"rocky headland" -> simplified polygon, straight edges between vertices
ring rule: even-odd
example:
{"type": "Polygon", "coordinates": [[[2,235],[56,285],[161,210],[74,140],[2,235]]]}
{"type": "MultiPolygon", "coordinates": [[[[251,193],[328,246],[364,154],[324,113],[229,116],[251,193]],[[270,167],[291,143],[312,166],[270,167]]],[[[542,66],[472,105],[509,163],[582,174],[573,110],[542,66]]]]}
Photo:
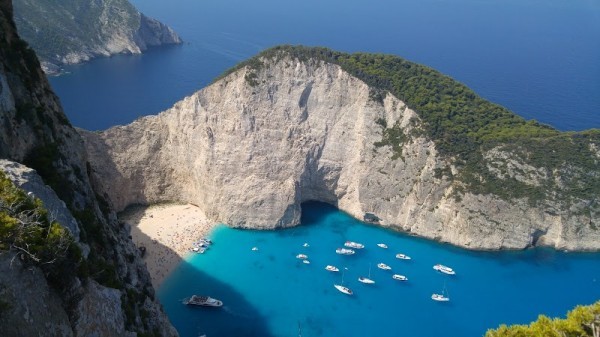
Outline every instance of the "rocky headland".
{"type": "Polygon", "coordinates": [[[34,0],[14,0],[15,20],[21,37],[31,45],[41,60],[44,71],[50,74],[59,73],[62,65],[81,63],[96,57],[103,57],[124,53],[139,54],[150,47],[171,44],[178,44],[182,42],[179,36],[169,27],[160,22],[141,13],[130,3],[126,0],[83,1],[83,0],[51,2],[34,0]]]}
{"type": "Polygon", "coordinates": [[[93,178],[118,211],[131,204],[144,204],[175,200],[197,204],[211,220],[246,228],[275,228],[298,225],[302,202],[310,200],[324,201],[360,219],[367,213],[375,214],[383,226],[472,249],[519,249],[539,245],[571,250],[598,250],[600,246],[598,204],[600,145],[598,132],[562,133],[547,126],[525,121],[504,109],[481,99],[467,88],[428,68],[390,56],[337,53],[326,49],[283,46],[269,50],[235,68],[209,86],[184,99],[159,115],[144,117],[128,125],[114,127],[102,132],[79,131],[85,140],[93,178]]]}

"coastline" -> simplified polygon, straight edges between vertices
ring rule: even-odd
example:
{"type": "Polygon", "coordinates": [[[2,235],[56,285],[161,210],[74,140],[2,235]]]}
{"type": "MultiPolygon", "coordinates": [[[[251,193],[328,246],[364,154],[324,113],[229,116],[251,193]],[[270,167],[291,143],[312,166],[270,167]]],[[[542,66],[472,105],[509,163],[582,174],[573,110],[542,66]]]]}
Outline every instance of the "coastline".
{"type": "Polygon", "coordinates": [[[149,271],[154,288],[158,290],[164,280],[189,253],[193,242],[208,235],[217,224],[209,221],[201,209],[191,204],[161,204],[148,206],[135,206],[119,214],[119,219],[131,225],[131,237],[137,247],[146,247],[146,252],[143,259],[149,271]]]}

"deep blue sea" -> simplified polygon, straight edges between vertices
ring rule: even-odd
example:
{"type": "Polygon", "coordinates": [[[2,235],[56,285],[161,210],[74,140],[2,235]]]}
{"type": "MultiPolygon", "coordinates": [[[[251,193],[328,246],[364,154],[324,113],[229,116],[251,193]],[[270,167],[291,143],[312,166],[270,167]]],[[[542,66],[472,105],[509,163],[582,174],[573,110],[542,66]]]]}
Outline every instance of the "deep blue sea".
{"type": "Polygon", "coordinates": [[[504,323],[528,323],[539,315],[562,316],[577,304],[588,304],[600,299],[600,260],[597,254],[565,253],[547,249],[535,249],[519,252],[473,252],[405,235],[362,223],[326,204],[310,203],[303,205],[302,226],[279,231],[252,231],[219,227],[210,235],[214,243],[204,255],[193,254],[174,271],[159,290],[158,295],[173,323],[182,337],[204,335],[210,336],[299,336],[299,327],[302,336],[404,336],[427,337],[452,336],[482,336],[488,328],[504,323]],[[224,301],[224,307],[219,309],[184,306],[180,300],[193,294],[207,294],[224,301]],[[352,256],[341,256],[334,252],[347,240],[362,242],[366,247],[352,256]],[[455,269],[457,275],[451,276],[434,271],[432,265],[442,263],[455,269]],[[353,296],[341,294],[332,285],[341,283],[344,267],[344,285],[355,291],[353,296]],[[431,295],[446,289],[451,302],[442,303],[431,300],[431,295]],[[357,281],[358,276],[368,276],[370,266],[375,285],[366,285],[357,281]],[[393,272],[408,276],[408,281],[401,282],[391,279],[393,272]],[[307,265],[294,257],[300,253],[306,254],[311,263],[307,265]],[[333,274],[323,268],[329,264],[337,266],[341,271],[333,274]],[[392,271],[380,270],[375,266],[381,262],[391,265],[392,271]],[[396,259],[394,255],[401,252],[412,257],[410,261],[396,259]],[[376,243],[386,243],[389,249],[379,248],[376,243]],[[310,244],[308,248],[301,246],[306,242],[310,244]]]}
{"type": "MultiPolygon", "coordinates": [[[[365,51],[394,54],[434,68],[468,85],[483,97],[505,106],[527,119],[536,119],[562,130],[580,130],[600,126],[600,0],[307,0],[290,2],[278,0],[132,0],[141,11],[172,26],[185,40],[184,45],[154,49],[142,55],[113,57],[67,68],[68,74],[50,80],[73,124],[93,131],[130,122],[139,116],[158,113],[203,87],[228,68],[266,48],[279,44],[299,44],[328,47],[347,52],[365,51]]],[[[600,255],[563,253],[547,249],[492,253],[472,252],[404,235],[360,223],[324,204],[305,205],[301,226],[286,230],[262,232],[217,228],[212,235],[215,244],[206,254],[189,256],[159,290],[159,296],[181,336],[298,336],[300,330],[303,336],[481,336],[487,329],[503,323],[528,323],[541,313],[553,316],[563,315],[576,304],[588,304],[600,299],[600,255]],[[179,300],[193,294],[210,294],[226,302],[221,310],[187,308],[179,300]],[[343,282],[356,292],[351,298],[332,288],[343,276],[323,270],[328,263],[346,269],[343,282]],[[339,256],[334,252],[346,239],[362,242],[368,247],[354,256],[339,256]],[[390,278],[392,273],[375,268],[382,261],[410,279],[403,284],[390,278]],[[432,265],[442,263],[457,269],[457,275],[450,277],[433,271],[432,265]],[[432,293],[447,289],[452,302],[439,304],[430,299],[432,293]],[[356,281],[369,271],[377,283],[370,287],[356,281]],[[306,253],[312,263],[306,266],[294,258],[297,253],[306,253]],[[412,256],[413,260],[403,261],[393,258],[398,251],[412,256]],[[390,248],[384,251],[375,244],[385,242],[390,248]],[[309,248],[300,247],[305,242],[311,243],[309,248]]]]}
{"type": "Polygon", "coordinates": [[[409,60],[428,65],[468,85],[485,98],[505,106],[527,119],[534,118],[563,130],[578,130],[600,126],[600,0],[312,0],[294,1],[268,0],[132,0],[134,4],[147,15],[155,17],[172,26],[186,42],[181,46],[157,49],[139,56],[118,56],[68,68],[70,74],[50,79],[61,99],[67,114],[74,125],[89,129],[103,129],[113,125],[127,123],[140,116],[157,113],[172,106],[175,102],[205,86],[226,69],[268,47],[279,44],[299,44],[328,47],[347,52],[363,51],[396,54],[409,60]]]}

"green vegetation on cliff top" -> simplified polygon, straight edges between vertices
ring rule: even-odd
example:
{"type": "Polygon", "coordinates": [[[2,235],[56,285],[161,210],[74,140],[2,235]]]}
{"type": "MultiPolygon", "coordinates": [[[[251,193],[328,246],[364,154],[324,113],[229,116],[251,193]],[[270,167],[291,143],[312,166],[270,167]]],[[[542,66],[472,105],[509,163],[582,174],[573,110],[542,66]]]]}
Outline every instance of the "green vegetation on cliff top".
{"type": "MultiPolygon", "coordinates": [[[[553,200],[570,204],[583,200],[593,207],[598,207],[597,200],[600,190],[600,130],[594,129],[581,132],[562,132],[533,120],[527,121],[501,106],[481,98],[466,86],[428,67],[414,63],[392,55],[359,53],[349,54],[318,47],[286,46],[271,48],[225,72],[220,78],[246,66],[254,73],[262,68],[264,60],[277,60],[290,57],[303,61],[314,60],[335,64],[380,92],[379,97],[388,92],[404,102],[419,115],[423,123],[420,128],[429,139],[433,140],[440,155],[450,160],[459,170],[458,176],[452,176],[448,167],[440,168],[447,179],[455,181],[457,187],[478,194],[494,194],[504,199],[525,198],[532,204],[553,200]],[[517,179],[511,174],[506,160],[496,158],[491,162],[483,156],[494,147],[537,169],[542,178],[539,183],[532,183],[517,179]],[[490,170],[490,166],[497,167],[501,174],[490,170]]],[[[381,126],[385,128],[384,135],[398,132],[392,126],[381,126]]],[[[395,152],[401,151],[399,144],[390,144],[395,152]]],[[[402,158],[401,153],[396,153],[392,159],[402,158]]],[[[401,141],[407,141],[408,137],[395,137],[401,141]]],[[[377,146],[387,144],[384,138],[377,146]]],[[[258,84],[254,75],[252,84],[258,84]]]]}
{"type": "Polygon", "coordinates": [[[514,325],[510,326],[502,325],[499,328],[488,330],[485,337],[527,337],[532,336],[555,337],[596,337],[600,335],[600,301],[588,306],[578,306],[568,313],[566,319],[557,318],[553,319],[543,315],[539,316],[537,321],[533,322],[529,325],[514,325]]]}

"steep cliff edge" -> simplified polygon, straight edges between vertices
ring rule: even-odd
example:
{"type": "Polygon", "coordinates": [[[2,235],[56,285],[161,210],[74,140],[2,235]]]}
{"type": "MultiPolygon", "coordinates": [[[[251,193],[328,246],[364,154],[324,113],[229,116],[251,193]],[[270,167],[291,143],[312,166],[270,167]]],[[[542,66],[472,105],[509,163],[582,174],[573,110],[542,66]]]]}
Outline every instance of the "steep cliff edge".
{"type": "Polygon", "coordinates": [[[113,0],[91,1],[76,0],[62,1],[14,0],[15,12],[15,20],[21,37],[29,43],[41,59],[44,70],[50,73],[56,72],[63,64],[73,64],[83,62],[99,56],[108,56],[121,53],[127,53],[138,54],[150,47],[168,44],[180,44],[182,39],[170,28],[158,21],[138,12],[133,5],[126,0],[113,0]]]}
{"type": "Polygon", "coordinates": [[[140,333],[170,336],[177,335],[154,295],[149,276],[138,251],[129,238],[128,228],[117,221],[114,213],[96,192],[88,176],[88,165],[82,139],[65,117],[57,98],[52,92],[35,54],[17,35],[10,0],[0,0],[0,159],[0,288],[0,336],[88,336],[92,334],[99,336],[131,336],[140,333]]]}
{"type": "MultiPolygon", "coordinates": [[[[474,249],[516,249],[538,244],[576,250],[596,250],[600,248],[600,238],[597,195],[587,191],[577,194],[555,187],[554,181],[566,188],[585,181],[591,182],[590,191],[598,190],[600,152],[597,133],[575,135],[582,139],[581,156],[591,155],[585,165],[567,161],[550,168],[537,166],[525,149],[516,152],[509,141],[486,141],[471,136],[479,131],[490,139],[494,134],[490,129],[508,120],[509,129],[528,133],[532,130],[563,138],[557,131],[521,119],[488,102],[492,110],[488,115],[473,113],[468,119],[458,112],[476,99],[483,101],[462,85],[459,89],[467,96],[466,101],[450,104],[456,116],[436,124],[435,114],[426,109],[433,104],[408,95],[410,101],[419,107],[419,113],[397,98],[403,93],[417,92],[415,84],[399,85],[393,93],[396,78],[388,79],[382,69],[361,68],[362,61],[371,66],[383,60],[400,69],[414,67],[419,75],[433,70],[389,56],[348,55],[318,48],[279,47],[267,51],[235,68],[210,86],[179,102],[172,108],[156,116],[144,117],[126,126],[120,126],[96,133],[82,131],[91,160],[93,176],[102,183],[104,192],[118,210],[132,203],[151,203],[169,200],[187,201],[199,205],[209,217],[233,226],[260,228],[292,226],[299,222],[301,202],[309,200],[325,201],[361,219],[366,212],[377,214],[381,224],[418,235],[474,249]],[[458,118],[483,123],[480,129],[468,130],[469,125],[458,118]],[[369,86],[365,82],[380,83],[369,86]]],[[[448,89],[443,82],[427,84],[434,88],[448,89]]],[[[457,95],[439,99],[444,104],[457,95]]],[[[418,75],[408,81],[419,81],[418,75]]]]}

